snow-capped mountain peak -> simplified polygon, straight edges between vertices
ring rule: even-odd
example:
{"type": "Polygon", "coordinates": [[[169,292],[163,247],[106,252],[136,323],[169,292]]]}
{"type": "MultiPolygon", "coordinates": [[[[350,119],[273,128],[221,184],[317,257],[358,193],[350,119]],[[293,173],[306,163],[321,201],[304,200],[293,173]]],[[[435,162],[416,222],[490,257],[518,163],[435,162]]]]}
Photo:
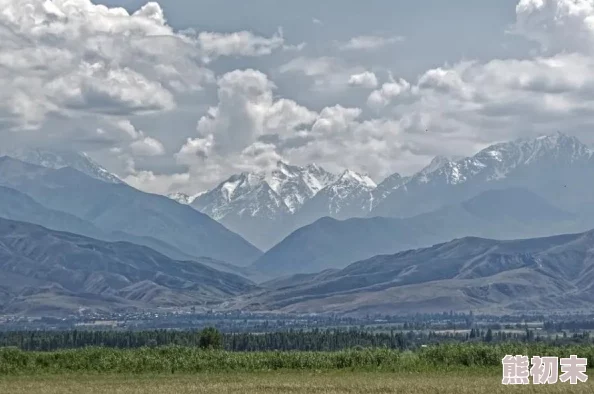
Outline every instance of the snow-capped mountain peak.
{"type": "Polygon", "coordinates": [[[306,205],[305,220],[303,221],[309,222],[323,216],[331,216],[340,219],[345,219],[351,217],[359,217],[364,216],[372,209],[374,198],[373,192],[377,187],[376,183],[367,175],[363,175],[351,170],[345,170],[338,178],[335,182],[325,187],[306,205]]]}
{"type": "Polygon", "coordinates": [[[283,202],[290,213],[294,213],[301,208],[304,203],[315,195],[320,190],[336,179],[335,175],[328,172],[322,168],[317,166],[309,166],[303,167],[292,165],[279,160],[275,169],[265,175],[265,180],[273,191],[278,194],[279,197],[283,202]]]}
{"type": "Polygon", "coordinates": [[[232,213],[255,216],[264,214],[268,216],[273,215],[273,211],[292,214],[299,210],[306,201],[310,199],[320,190],[335,180],[336,176],[317,166],[309,166],[303,167],[291,165],[280,160],[274,169],[268,172],[256,173],[246,172],[232,176],[212,190],[198,197],[192,205],[198,209],[218,219],[232,213]],[[245,209],[246,205],[250,205],[251,209],[245,209]],[[267,201],[256,201],[261,198],[267,201]],[[259,202],[262,206],[258,207],[259,202]]]}
{"type": "Polygon", "coordinates": [[[541,174],[550,172],[563,175],[560,182],[569,184],[569,178],[574,177],[573,182],[577,185],[588,176],[589,169],[594,167],[594,159],[592,151],[577,139],[560,133],[529,139],[523,139],[491,145],[472,156],[464,158],[435,157],[426,167],[411,176],[391,175],[378,185],[368,176],[348,169],[338,175],[326,171],[318,165],[312,164],[301,167],[280,160],[273,169],[264,173],[242,173],[231,177],[210,191],[195,199],[192,206],[216,219],[266,249],[293,230],[327,216],[342,219],[371,215],[378,216],[408,216],[431,211],[491,188],[532,184],[541,189],[546,189],[547,185],[538,184],[544,178],[541,174]],[[261,229],[256,235],[254,229],[261,229]]]}
{"type": "Polygon", "coordinates": [[[288,177],[295,177],[299,175],[299,172],[303,169],[301,168],[296,166],[292,166],[287,163],[282,161],[278,161],[277,164],[277,169],[272,172],[280,172],[283,174],[288,177]]]}
{"type": "Polygon", "coordinates": [[[307,181],[308,185],[315,195],[317,193],[325,187],[333,183],[337,180],[337,175],[333,173],[327,171],[323,168],[314,163],[305,167],[307,172],[307,181]]]}
{"type": "Polygon", "coordinates": [[[486,181],[496,181],[505,178],[517,168],[540,164],[569,164],[583,160],[589,160],[593,152],[576,138],[558,132],[551,135],[546,135],[530,139],[518,139],[513,141],[495,144],[483,149],[474,156],[452,161],[446,158],[439,157],[433,160],[431,164],[412,177],[411,182],[416,183],[427,183],[439,181],[454,185],[465,183],[472,179],[479,178],[486,181]]]}
{"type": "Polygon", "coordinates": [[[228,180],[219,185],[220,193],[226,202],[231,202],[253,191],[260,186],[265,180],[263,175],[249,172],[246,172],[231,176],[228,180]]]}
{"type": "Polygon", "coordinates": [[[410,179],[410,177],[403,177],[398,173],[394,173],[382,181],[373,192],[374,200],[373,204],[376,205],[380,202],[395,190],[406,185],[406,184],[410,179]]]}
{"type": "Polygon", "coordinates": [[[491,145],[472,156],[463,158],[450,158],[439,156],[433,159],[430,164],[410,177],[404,178],[396,174],[385,179],[374,192],[374,214],[381,216],[406,215],[425,212],[432,207],[439,207],[439,195],[456,195],[464,190],[481,190],[490,188],[489,183],[496,182],[506,182],[510,184],[522,183],[522,179],[537,179],[542,177],[537,175],[543,171],[554,171],[558,168],[563,168],[565,172],[574,167],[578,172],[594,164],[594,152],[575,137],[558,132],[557,133],[531,138],[518,139],[491,145]],[[429,198],[414,197],[418,194],[429,193],[429,198]],[[421,201],[432,201],[423,205],[421,201]],[[404,200],[408,201],[406,206],[404,200]]]}
{"type": "Polygon", "coordinates": [[[70,167],[96,179],[109,183],[119,184],[124,182],[117,177],[117,176],[109,172],[91,159],[86,153],[64,150],[34,149],[15,149],[2,151],[2,155],[10,156],[21,161],[40,166],[53,169],[58,169],[70,167]]]}
{"type": "Polygon", "coordinates": [[[355,183],[359,184],[364,187],[371,189],[375,189],[378,185],[367,175],[363,175],[351,170],[346,169],[342,174],[339,179],[336,183],[355,183]]]}
{"type": "Polygon", "coordinates": [[[221,183],[215,188],[207,192],[200,194],[191,204],[193,207],[217,220],[221,220],[231,213],[240,216],[246,215],[250,216],[263,215],[270,217],[274,216],[277,212],[285,209],[282,202],[266,181],[264,174],[244,172],[233,176],[221,183]]]}
{"type": "MultiPolygon", "coordinates": [[[[573,172],[579,173],[594,164],[592,150],[576,138],[558,132],[553,134],[515,140],[491,145],[472,156],[456,160],[437,158],[427,167],[415,174],[405,183],[380,194],[376,192],[377,206],[376,214],[382,216],[399,215],[424,212],[429,209],[439,207],[440,195],[443,202],[467,190],[482,190],[494,187],[488,184],[497,182],[501,184],[524,185],[528,182],[538,182],[545,172],[565,173],[571,179],[573,172]],[[429,197],[415,197],[427,192],[429,197]],[[423,204],[417,201],[432,201],[423,204]],[[408,200],[407,205],[401,201],[408,200]]],[[[377,191],[387,189],[381,184],[377,191]]]]}
{"type": "Polygon", "coordinates": [[[430,164],[420,171],[425,174],[429,174],[434,172],[447,165],[453,161],[447,157],[443,156],[436,156],[430,163],[430,164]]]}
{"type": "Polygon", "coordinates": [[[496,180],[504,178],[518,167],[531,166],[541,164],[570,164],[585,160],[589,160],[593,152],[576,138],[558,132],[553,134],[540,136],[532,139],[522,139],[493,145],[483,150],[468,160],[473,160],[484,168],[481,173],[489,173],[488,180],[496,180]]]}

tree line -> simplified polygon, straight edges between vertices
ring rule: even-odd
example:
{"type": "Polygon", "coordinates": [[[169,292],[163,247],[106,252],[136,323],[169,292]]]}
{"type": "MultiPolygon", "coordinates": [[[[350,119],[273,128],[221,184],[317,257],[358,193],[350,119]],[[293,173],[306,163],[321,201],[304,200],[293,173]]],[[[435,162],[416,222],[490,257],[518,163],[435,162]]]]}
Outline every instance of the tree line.
{"type": "Polygon", "coordinates": [[[249,351],[334,351],[357,348],[383,348],[401,350],[412,350],[424,345],[471,342],[488,343],[527,342],[543,342],[557,345],[570,344],[591,343],[589,332],[558,335],[545,335],[533,330],[514,332],[487,330],[475,328],[468,331],[437,332],[433,331],[376,331],[356,329],[328,329],[296,330],[262,333],[222,333],[213,327],[200,330],[95,331],[87,330],[55,331],[26,331],[0,332],[0,347],[13,347],[28,351],[53,351],[63,349],[74,349],[92,347],[100,347],[120,349],[129,349],[173,346],[221,349],[238,352],[249,351]]]}
{"type": "Polygon", "coordinates": [[[293,350],[306,351],[334,351],[358,347],[377,348],[406,349],[412,341],[413,336],[395,332],[377,333],[355,330],[291,330],[283,332],[261,333],[221,333],[212,327],[201,330],[96,331],[28,331],[0,332],[0,347],[14,347],[28,351],[52,351],[62,349],[73,349],[89,347],[101,347],[127,349],[149,347],[180,346],[184,347],[217,348],[233,351],[259,351],[278,350],[289,351],[293,350]]]}

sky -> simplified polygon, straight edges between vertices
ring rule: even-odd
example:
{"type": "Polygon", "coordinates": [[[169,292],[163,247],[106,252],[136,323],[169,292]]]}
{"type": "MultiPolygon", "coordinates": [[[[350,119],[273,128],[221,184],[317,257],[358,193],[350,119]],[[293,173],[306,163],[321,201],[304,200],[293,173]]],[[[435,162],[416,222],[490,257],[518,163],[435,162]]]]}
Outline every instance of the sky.
{"type": "Polygon", "coordinates": [[[407,176],[428,164],[434,156],[468,156],[493,143],[562,131],[594,144],[594,0],[416,0],[319,1],[237,0],[163,0],[159,3],[136,0],[0,0],[0,144],[4,147],[68,148],[87,153],[103,166],[137,188],[153,193],[200,193],[238,172],[271,170],[279,160],[298,165],[316,163],[335,173],[348,168],[380,180],[396,172],[407,176]]]}

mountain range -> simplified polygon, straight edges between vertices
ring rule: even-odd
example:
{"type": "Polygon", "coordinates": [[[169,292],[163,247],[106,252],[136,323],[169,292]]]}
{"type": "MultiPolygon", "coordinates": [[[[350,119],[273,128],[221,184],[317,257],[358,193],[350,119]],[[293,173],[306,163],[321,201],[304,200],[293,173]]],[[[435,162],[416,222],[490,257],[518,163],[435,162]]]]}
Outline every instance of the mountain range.
{"type": "MultiPolygon", "coordinates": [[[[194,257],[166,243],[155,238],[143,236],[136,236],[119,231],[112,232],[103,230],[91,223],[73,215],[60,211],[50,209],[40,204],[27,195],[16,190],[0,186],[0,217],[7,219],[40,225],[53,230],[68,232],[108,241],[125,241],[149,247],[172,258],[182,260],[190,260],[194,257]]],[[[214,259],[202,258],[203,263],[220,270],[237,272],[240,268],[214,259]]]]}
{"type": "MultiPolygon", "coordinates": [[[[152,247],[157,241],[164,248],[178,250],[191,257],[207,257],[233,264],[246,265],[262,254],[259,250],[236,234],[232,232],[206,215],[163,196],[144,193],[123,183],[106,182],[89,176],[70,167],[56,169],[38,166],[7,157],[0,157],[0,185],[17,191],[29,197],[40,205],[50,210],[70,215],[69,223],[75,226],[59,228],[70,231],[80,231],[85,234],[100,236],[87,224],[90,224],[103,232],[111,234],[124,234],[122,240],[129,240],[128,235],[150,241],[152,247]],[[79,219],[76,225],[73,219],[79,219]],[[81,231],[81,226],[87,229],[81,231]]],[[[65,220],[63,214],[60,220],[65,220]]]]}
{"type": "Polygon", "coordinates": [[[292,228],[293,216],[298,211],[313,197],[330,184],[336,180],[336,176],[315,165],[304,167],[291,166],[283,162],[277,162],[277,168],[269,173],[244,173],[232,176],[212,190],[198,196],[190,205],[196,209],[223,223],[228,228],[240,234],[249,241],[260,248],[269,248],[279,240],[279,234],[285,234],[287,228],[292,228]]]}
{"type": "Polygon", "coordinates": [[[513,188],[486,191],[462,203],[441,208],[433,212],[408,218],[355,218],[342,221],[326,217],[297,230],[268,251],[253,264],[254,269],[271,277],[302,273],[313,273],[334,268],[343,268],[352,262],[369,258],[379,254],[388,254],[409,249],[429,246],[456,238],[470,235],[498,239],[518,239],[581,231],[591,228],[594,224],[583,217],[563,211],[532,192],[524,189],[513,188]]]}
{"type": "Polygon", "coordinates": [[[30,315],[59,315],[77,313],[81,308],[97,311],[114,311],[120,309],[148,309],[160,307],[191,306],[204,306],[255,289],[253,283],[234,274],[221,272],[195,261],[176,261],[145,247],[125,242],[108,243],[70,233],[53,231],[33,224],[0,219],[0,313],[9,314],[22,313],[30,315]]]}
{"type": "MultiPolygon", "coordinates": [[[[329,216],[341,219],[364,216],[369,212],[373,204],[373,192],[377,187],[374,181],[366,175],[347,170],[340,174],[333,174],[314,164],[303,167],[293,166],[280,161],[275,169],[269,173],[243,173],[232,176],[210,191],[202,193],[190,202],[191,206],[217,220],[261,249],[268,250],[295,229],[308,224],[324,216],[329,216]]],[[[171,196],[179,201],[189,200],[182,196],[171,196]]]]}
{"type": "Polygon", "coordinates": [[[95,179],[110,183],[120,184],[124,183],[120,178],[111,173],[94,161],[85,153],[68,150],[33,148],[21,148],[17,149],[0,149],[0,156],[8,156],[26,163],[53,169],[60,169],[68,167],[72,168],[86,175],[95,179]]]}
{"type": "Polygon", "coordinates": [[[471,237],[462,238],[423,249],[411,250],[389,255],[381,255],[354,263],[341,270],[328,270],[320,273],[299,275],[275,280],[262,284],[266,289],[238,297],[230,307],[245,310],[272,310],[303,313],[334,313],[359,315],[372,314],[402,314],[451,311],[466,312],[471,310],[494,314],[545,311],[549,313],[590,310],[594,297],[594,230],[583,233],[523,240],[501,241],[471,237]]]}
{"type": "Polygon", "coordinates": [[[348,170],[339,175],[330,173],[318,166],[296,167],[280,162],[271,174],[242,173],[234,176],[193,200],[191,206],[219,221],[264,251],[270,249],[294,231],[324,217],[342,220],[351,218],[378,217],[404,218],[432,212],[444,207],[459,204],[489,190],[498,189],[520,188],[533,192],[567,212],[594,216],[594,185],[586,181],[594,170],[593,151],[576,138],[560,133],[530,139],[523,139],[492,145],[467,158],[451,159],[439,156],[418,173],[408,176],[393,174],[377,185],[367,176],[348,170]]]}
{"type": "Polygon", "coordinates": [[[594,224],[594,156],[591,150],[574,137],[559,134],[495,144],[468,158],[437,157],[425,168],[412,176],[391,175],[378,184],[365,175],[348,170],[334,174],[317,165],[295,166],[280,161],[274,170],[264,173],[243,173],[232,176],[213,189],[189,196],[179,193],[167,196],[145,193],[130,186],[81,153],[35,149],[16,151],[0,160],[0,313],[55,314],[74,313],[80,307],[100,310],[143,309],[186,306],[317,313],[407,313],[411,311],[476,310],[495,313],[545,309],[572,310],[588,309],[593,298],[591,252],[594,224]]]}
{"type": "Polygon", "coordinates": [[[560,133],[529,139],[523,139],[492,145],[473,156],[455,161],[442,162],[438,168],[428,173],[421,171],[387,194],[372,210],[371,216],[404,217],[432,211],[445,205],[461,202],[478,194],[483,191],[496,188],[520,187],[534,192],[561,208],[574,212],[585,210],[591,211],[591,204],[594,200],[594,185],[587,181],[594,170],[593,151],[576,138],[560,133]]]}

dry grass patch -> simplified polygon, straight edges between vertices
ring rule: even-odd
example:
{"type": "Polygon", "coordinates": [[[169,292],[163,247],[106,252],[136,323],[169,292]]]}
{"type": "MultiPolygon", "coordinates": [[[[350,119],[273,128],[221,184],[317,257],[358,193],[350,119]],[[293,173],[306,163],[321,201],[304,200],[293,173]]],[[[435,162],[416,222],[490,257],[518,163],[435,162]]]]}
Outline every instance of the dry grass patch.
{"type": "Polygon", "coordinates": [[[310,372],[228,373],[185,375],[136,376],[118,375],[72,375],[0,378],[0,393],[21,394],[27,393],[38,394],[122,394],[203,393],[207,394],[230,393],[238,394],[255,393],[273,394],[284,393],[324,394],[349,393],[381,394],[386,393],[420,394],[439,393],[451,394],[502,393],[594,393],[594,383],[581,384],[574,386],[563,384],[547,386],[536,386],[532,385],[521,387],[502,386],[500,374],[495,371],[489,371],[484,373],[472,372],[432,373],[428,374],[416,373],[403,374],[387,373],[343,372],[310,372]]]}

